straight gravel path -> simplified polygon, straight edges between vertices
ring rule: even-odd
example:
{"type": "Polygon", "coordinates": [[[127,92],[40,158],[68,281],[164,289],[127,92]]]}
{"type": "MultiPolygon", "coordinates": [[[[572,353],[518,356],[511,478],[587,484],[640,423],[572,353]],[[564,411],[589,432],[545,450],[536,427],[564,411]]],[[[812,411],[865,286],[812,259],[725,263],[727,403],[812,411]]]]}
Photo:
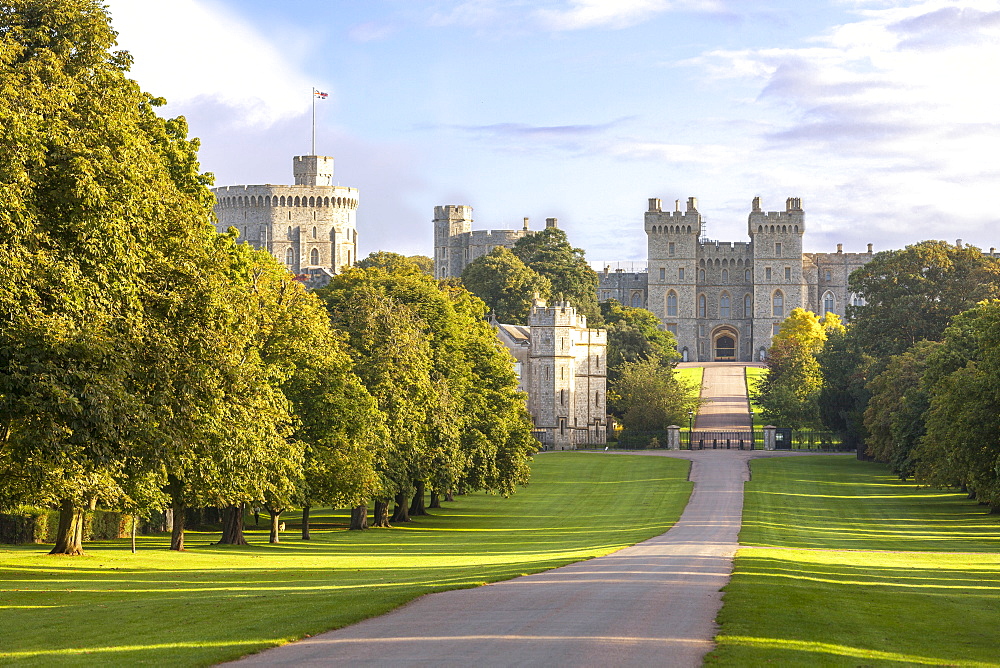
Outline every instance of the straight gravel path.
{"type": "MultiPolygon", "coordinates": [[[[678,523],[666,533],[610,555],[478,588],[431,594],[380,617],[244,658],[241,663],[262,665],[467,666],[698,666],[714,645],[716,615],[721,606],[721,589],[731,576],[741,522],[744,482],[749,479],[749,458],[797,455],[802,453],[725,450],[651,451],[630,454],[677,457],[692,460],[693,493],[678,523]]],[[[706,364],[701,397],[705,400],[696,428],[717,430],[750,429],[742,364],[706,364]]],[[[593,456],[616,456],[597,452],[593,456]]]]}
{"type": "Polygon", "coordinates": [[[742,512],[743,482],[749,478],[748,460],[754,457],[791,455],[787,452],[709,451],[655,451],[645,455],[681,457],[692,461],[691,479],[695,484],[690,501],[677,524],[664,534],[607,556],[516,579],[475,588],[428,595],[383,616],[244,658],[240,663],[261,665],[472,666],[700,666],[704,655],[712,649],[716,628],[714,619],[721,604],[721,589],[730,577],[742,512]]]}

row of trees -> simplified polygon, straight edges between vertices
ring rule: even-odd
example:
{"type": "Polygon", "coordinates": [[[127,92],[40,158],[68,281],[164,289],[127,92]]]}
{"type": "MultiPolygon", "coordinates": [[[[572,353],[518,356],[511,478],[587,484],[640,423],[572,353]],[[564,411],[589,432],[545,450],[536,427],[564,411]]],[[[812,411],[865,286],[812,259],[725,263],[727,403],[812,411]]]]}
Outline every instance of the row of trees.
{"type": "Polygon", "coordinates": [[[184,119],[162,119],[154,111],[163,101],[145,94],[127,75],[131,58],[118,50],[104,7],[95,0],[14,0],[0,12],[0,508],[32,503],[61,509],[55,553],[80,554],[84,511],[99,504],[142,514],[168,505],[174,509],[173,549],[184,549],[184,508],[203,505],[226,508],[223,542],[241,543],[244,506],[266,506],[272,513],[272,540],[283,508],[304,505],[304,537],[308,537],[308,506],[319,504],[354,507],[353,528],[365,528],[368,503],[375,503],[375,524],[385,524],[391,499],[399,520],[420,507],[425,485],[440,495],[456,489],[485,489],[507,494],[527,479],[527,461],[534,448],[526,410],[507,357],[485,322],[485,306],[462,289],[440,290],[415,262],[384,254],[334,280],[321,295],[307,293],[274,259],[214,230],[209,175],[199,173],[197,140],[188,138],[184,119]]]}
{"type": "Polygon", "coordinates": [[[974,247],[927,241],[894,251],[880,253],[850,277],[848,289],[865,297],[865,306],[849,307],[850,324],[846,329],[825,324],[825,340],[819,341],[819,321],[811,314],[794,312],[776,336],[760,398],[769,419],[791,426],[823,426],[836,431],[874,459],[888,463],[899,476],[935,485],[958,486],[995,510],[1000,510],[1000,360],[998,326],[1000,319],[1000,261],[974,247]]]}

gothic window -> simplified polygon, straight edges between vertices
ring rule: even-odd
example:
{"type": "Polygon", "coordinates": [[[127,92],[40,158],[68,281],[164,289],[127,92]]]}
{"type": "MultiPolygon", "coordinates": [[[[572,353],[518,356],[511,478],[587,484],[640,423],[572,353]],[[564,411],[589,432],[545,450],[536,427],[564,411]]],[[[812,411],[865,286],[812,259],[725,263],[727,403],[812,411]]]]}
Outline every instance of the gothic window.
{"type": "Polygon", "coordinates": [[[292,227],[290,226],[288,226],[287,231],[287,238],[291,239],[292,237],[292,227]]]}
{"type": "Polygon", "coordinates": [[[698,317],[702,318],[706,318],[707,308],[707,301],[705,295],[700,295],[698,299],[698,317]]]}
{"type": "Polygon", "coordinates": [[[678,309],[677,300],[677,295],[674,291],[670,291],[667,296],[667,302],[666,300],[667,310],[667,316],[677,316],[678,309]]]}
{"type": "Polygon", "coordinates": [[[780,330],[780,324],[776,323],[772,324],[772,336],[776,336],[779,334],[780,330]]]}
{"type": "Polygon", "coordinates": [[[318,249],[313,248],[310,254],[310,264],[314,266],[319,265],[320,261],[320,255],[318,249]]]}
{"type": "Polygon", "coordinates": [[[749,318],[752,316],[752,298],[750,294],[746,294],[744,297],[744,317],[749,318]]]}
{"type": "Polygon", "coordinates": [[[704,283],[706,279],[706,274],[704,269],[700,269],[699,272],[699,282],[704,283]]]}
{"type": "Polygon", "coordinates": [[[642,304],[642,298],[641,293],[638,292],[632,295],[631,306],[637,308],[641,308],[642,304]]]}
{"type": "Polygon", "coordinates": [[[746,268],[745,273],[745,281],[749,283],[752,279],[751,270],[746,268]]]}
{"type": "Polygon", "coordinates": [[[312,238],[317,238],[317,227],[314,226],[312,229],[312,238]]]}
{"type": "Polygon", "coordinates": [[[779,290],[773,294],[772,301],[772,313],[773,317],[784,317],[784,304],[783,293],[779,290]]]}
{"type": "Polygon", "coordinates": [[[722,272],[722,283],[724,284],[728,284],[729,280],[729,274],[728,269],[723,269],[722,272]]]}
{"type": "Polygon", "coordinates": [[[292,248],[287,248],[285,255],[285,263],[290,269],[294,263],[294,252],[292,248]]]}
{"type": "Polygon", "coordinates": [[[835,312],[835,300],[833,294],[830,292],[826,292],[823,299],[823,306],[824,314],[828,312],[835,312]]]}
{"type": "Polygon", "coordinates": [[[826,281],[831,281],[832,275],[830,270],[826,270],[824,276],[826,281]]]}
{"type": "Polygon", "coordinates": [[[720,297],[719,310],[719,315],[720,319],[730,319],[731,308],[730,297],[727,293],[723,293],[720,297]]]}

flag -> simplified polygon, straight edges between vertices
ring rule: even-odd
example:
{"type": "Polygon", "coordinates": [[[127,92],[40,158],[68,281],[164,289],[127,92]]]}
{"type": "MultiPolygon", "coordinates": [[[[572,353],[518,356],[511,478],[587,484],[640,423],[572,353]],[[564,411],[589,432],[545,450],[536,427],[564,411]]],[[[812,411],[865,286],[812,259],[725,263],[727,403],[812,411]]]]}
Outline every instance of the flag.
{"type": "Polygon", "coordinates": [[[324,99],[328,98],[328,94],[315,89],[313,89],[313,93],[317,98],[324,99]]]}

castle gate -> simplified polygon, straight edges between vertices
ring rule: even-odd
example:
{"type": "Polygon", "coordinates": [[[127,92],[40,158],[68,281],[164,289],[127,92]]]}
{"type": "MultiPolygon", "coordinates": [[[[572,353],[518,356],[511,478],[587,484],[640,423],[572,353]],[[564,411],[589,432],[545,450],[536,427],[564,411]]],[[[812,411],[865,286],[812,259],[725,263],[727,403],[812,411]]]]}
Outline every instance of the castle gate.
{"type": "Polygon", "coordinates": [[[730,326],[721,326],[713,331],[712,336],[713,348],[713,361],[737,361],[737,352],[739,349],[739,335],[736,329],[730,326]]]}

